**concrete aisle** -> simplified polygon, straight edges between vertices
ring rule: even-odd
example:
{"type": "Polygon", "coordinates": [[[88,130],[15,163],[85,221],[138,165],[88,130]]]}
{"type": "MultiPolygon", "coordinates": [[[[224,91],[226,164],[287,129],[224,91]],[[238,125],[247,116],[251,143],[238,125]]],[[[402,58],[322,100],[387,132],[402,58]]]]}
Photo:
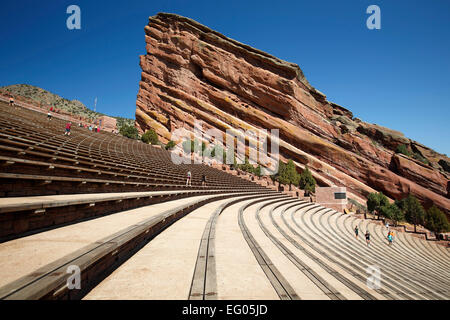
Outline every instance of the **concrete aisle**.
{"type": "Polygon", "coordinates": [[[0,244],[0,287],[32,272],[37,269],[96,241],[98,241],[127,227],[152,217],[166,210],[191,202],[196,202],[211,196],[198,196],[185,199],[180,199],[120,212],[91,220],[78,223],[17,239],[0,244]]]}
{"type": "Polygon", "coordinates": [[[223,203],[231,200],[225,199],[208,204],[195,210],[172,225],[157,236],[86,295],[83,299],[90,300],[108,299],[109,300],[120,299],[183,300],[188,299],[200,243],[205,226],[212,213],[223,203]]]}
{"type": "MultiPolygon", "coordinates": [[[[224,300],[237,299],[244,299],[278,300],[279,298],[257,261],[244,238],[238,223],[239,208],[252,201],[250,200],[233,205],[228,208],[219,216],[216,228],[216,260],[218,299],[224,300]]],[[[255,205],[246,210],[251,210],[257,205],[255,205]]]]}

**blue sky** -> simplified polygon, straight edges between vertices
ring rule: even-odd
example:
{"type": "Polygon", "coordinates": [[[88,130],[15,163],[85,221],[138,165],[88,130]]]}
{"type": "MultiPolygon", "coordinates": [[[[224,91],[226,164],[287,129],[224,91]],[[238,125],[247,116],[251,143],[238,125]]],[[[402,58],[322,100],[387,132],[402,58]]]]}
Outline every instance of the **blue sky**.
{"type": "Polygon", "coordinates": [[[92,109],[95,96],[98,97],[97,112],[134,118],[135,102],[140,78],[139,55],[145,54],[144,29],[149,17],[159,12],[172,12],[189,17],[232,38],[299,65],[312,85],[327,95],[328,99],[349,109],[360,119],[401,131],[407,136],[448,155],[450,151],[449,123],[450,113],[450,0],[395,0],[383,1],[377,0],[257,1],[198,1],[194,0],[162,1],[105,1],[101,0],[41,1],[24,0],[20,1],[3,1],[0,13],[0,86],[22,83],[35,85],[70,99],[78,99],[92,109]],[[81,30],[67,30],[66,25],[66,7],[76,3],[81,9],[81,30]],[[366,8],[373,3],[381,8],[381,30],[369,30],[366,26],[366,8]]]}

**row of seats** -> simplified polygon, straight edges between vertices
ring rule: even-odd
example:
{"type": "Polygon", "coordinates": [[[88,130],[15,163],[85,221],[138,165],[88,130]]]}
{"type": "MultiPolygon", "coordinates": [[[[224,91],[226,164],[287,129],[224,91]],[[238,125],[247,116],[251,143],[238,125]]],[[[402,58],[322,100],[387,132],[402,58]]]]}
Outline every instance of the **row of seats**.
{"type": "Polygon", "coordinates": [[[0,204],[0,299],[323,299],[328,300],[367,299],[448,299],[450,295],[449,253],[448,249],[399,232],[393,245],[387,245],[385,227],[280,193],[205,165],[174,165],[168,151],[106,132],[95,133],[73,124],[71,136],[64,135],[65,122],[56,118],[48,120],[44,114],[0,103],[0,178],[2,182],[0,204]],[[78,266],[81,272],[81,289],[67,287],[68,269],[78,266]],[[369,247],[364,239],[355,237],[353,230],[357,224],[362,232],[369,230],[372,235],[369,247]],[[191,170],[193,177],[192,187],[186,187],[186,172],[191,170]],[[201,177],[205,173],[208,186],[201,187],[201,177]]]}
{"type": "Polygon", "coordinates": [[[203,165],[177,165],[172,163],[169,152],[132,140],[106,132],[95,133],[72,124],[72,132],[70,136],[64,135],[65,122],[56,118],[49,120],[43,114],[21,108],[12,108],[1,102],[2,114],[0,121],[0,162],[3,169],[0,175],[2,182],[0,194],[4,196],[29,196],[33,195],[93,192],[141,191],[149,191],[185,188],[187,171],[192,171],[192,186],[201,187],[201,177],[206,174],[208,189],[215,188],[233,190],[237,185],[241,189],[261,188],[255,184],[227,174],[219,170],[203,165]]]}

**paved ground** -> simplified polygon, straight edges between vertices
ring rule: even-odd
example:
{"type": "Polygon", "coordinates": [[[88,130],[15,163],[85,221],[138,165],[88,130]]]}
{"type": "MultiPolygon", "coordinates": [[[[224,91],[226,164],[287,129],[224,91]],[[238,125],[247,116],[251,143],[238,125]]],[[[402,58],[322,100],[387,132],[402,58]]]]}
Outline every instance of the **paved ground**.
{"type": "Polygon", "coordinates": [[[127,227],[156,215],[161,212],[184,204],[188,201],[195,202],[210,196],[198,196],[193,198],[176,200],[125,211],[47,231],[6,242],[0,244],[0,268],[2,276],[0,279],[0,287],[10,282],[28,274],[39,268],[79,249],[127,227]]]}

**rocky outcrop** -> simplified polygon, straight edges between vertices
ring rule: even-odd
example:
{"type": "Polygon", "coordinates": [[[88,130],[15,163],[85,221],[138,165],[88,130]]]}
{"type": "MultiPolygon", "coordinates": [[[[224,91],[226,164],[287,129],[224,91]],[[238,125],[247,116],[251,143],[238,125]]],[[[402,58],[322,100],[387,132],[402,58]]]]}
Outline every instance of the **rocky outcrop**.
{"type": "Polygon", "coordinates": [[[445,156],[433,153],[407,138],[399,132],[361,121],[345,108],[327,100],[325,95],[311,86],[298,65],[281,60],[271,55],[229,38],[190,19],[172,14],[161,13],[150,18],[149,23],[145,28],[146,54],[140,57],[142,73],[136,105],[136,125],[141,132],[154,128],[164,143],[171,139],[171,132],[180,127],[192,132],[196,118],[206,123],[204,129],[217,128],[224,132],[227,128],[248,129],[269,129],[276,128],[280,130],[280,152],[282,157],[293,159],[300,170],[307,164],[321,185],[346,186],[354,197],[360,199],[377,189],[394,198],[404,197],[409,191],[425,202],[433,202],[448,212],[450,208],[447,186],[449,179],[441,163],[450,160],[445,156]],[[422,148],[421,155],[428,160],[430,165],[420,165],[415,161],[395,156],[395,150],[401,143],[413,150],[422,148]]]}

